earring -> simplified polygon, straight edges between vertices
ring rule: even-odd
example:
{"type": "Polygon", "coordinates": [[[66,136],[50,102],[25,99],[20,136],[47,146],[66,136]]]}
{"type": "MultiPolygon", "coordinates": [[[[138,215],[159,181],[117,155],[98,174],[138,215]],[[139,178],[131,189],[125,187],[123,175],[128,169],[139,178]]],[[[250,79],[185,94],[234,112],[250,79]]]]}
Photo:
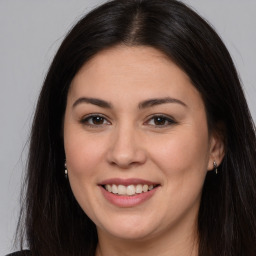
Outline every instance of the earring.
{"type": "Polygon", "coordinates": [[[68,177],[68,172],[66,162],[65,162],[64,166],[65,168],[65,172],[64,170],[66,180],[68,177]]]}
{"type": "Polygon", "coordinates": [[[218,173],[218,166],[215,160],[214,159],[213,166],[215,170],[216,176],[218,173]]]}

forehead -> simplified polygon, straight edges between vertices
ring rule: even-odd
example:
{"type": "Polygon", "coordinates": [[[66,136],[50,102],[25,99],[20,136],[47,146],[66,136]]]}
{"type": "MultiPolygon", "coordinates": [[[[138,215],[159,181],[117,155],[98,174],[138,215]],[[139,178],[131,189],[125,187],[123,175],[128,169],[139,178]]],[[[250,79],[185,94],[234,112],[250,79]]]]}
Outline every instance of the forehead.
{"type": "MultiPolygon", "coordinates": [[[[127,100],[127,96],[132,96],[134,101],[141,98],[167,97],[166,96],[182,98],[183,100],[188,101],[201,99],[199,92],[192,84],[189,77],[169,58],[162,52],[152,47],[140,46],[129,47],[125,46],[118,46],[100,52],[89,61],[83,65],[72,81],[69,94],[73,97],[77,97],[82,94],[84,96],[95,97],[101,95],[112,101],[113,96],[127,100]]],[[[203,102],[197,102],[201,104],[203,102]]]]}
{"type": "Polygon", "coordinates": [[[148,62],[148,65],[160,64],[164,62],[171,64],[172,62],[164,53],[157,49],[149,46],[130,46],[118,45],[101,51],[97,54],[82,67],[85,69],[92,67],[106,67],[105,63],[109,64],[112,62],[119,61],[125,65],[129,63],[133,65],[130,66],[133,67],[137,62],[141,62],[145,61],[148,62]]]}
{"type": "MultiPolygon", "coordinates": [[[[129,74],[133,72],[132,78],[140,76],[142,79],[145,74],[148,78],[149,72],[151,76],[157,75],[160,71],[164,72],[165,71],[170,72],[170,67],[174,70],[182,72],[174,62],[162,52],[152,47],[144,46],[117,46],[101,51],[97,54],[90,60],[83,65],[76,75],[74,80],[82,78],[85,73],[92,75],[96,72],[101,72],[102,76],[104,73],[109,79],[113,74],[118,79],[118,72],[120,75],[125,74],[129,74]]],[[[184,78],[189,79],[189,78],[184,72],[184,78]]],[[[126,77],[129,79],[129,76],[126,77]]]]}

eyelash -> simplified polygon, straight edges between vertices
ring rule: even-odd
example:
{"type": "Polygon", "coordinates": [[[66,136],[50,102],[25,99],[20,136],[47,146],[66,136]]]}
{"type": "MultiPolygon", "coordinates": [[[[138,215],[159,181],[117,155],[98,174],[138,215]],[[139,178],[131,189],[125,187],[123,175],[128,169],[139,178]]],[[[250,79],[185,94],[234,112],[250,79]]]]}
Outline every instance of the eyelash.
{"type": "Polygon", "coordinates": [[[155,128],[163,128],[167,127],[171,125],[177,124],[177,122],[172,118],[164,115],[158,114],[156,114],[152,116],[144,123],[146,123],[151,126],[155,126],[155,128]],[[164,121],[164,124],[157,125],[155,124],[149,124],[149,123],[152,119],[154,123],[155,122],[157,118],[163,119],[160,121],[164,121]]]}
{"type": "Polygon", "coordinates": [[[106,117],[100,114],[93,114],[91,115],[90,115],[83,117],[81,121],[80,122],[84,125],[88,126],[89,127],[95,128],[99,128],[103,126],[103,125],[109,125],[111,124],[107,119],[106,117]],[[92,119],[95,118],[102,118],[100,119],[104,121],[103,122],[107,121],[107,124],[106,123],[98,124],[94,124],[89,122],[94,120],[92,119]]]}
{"type": "MultiPolygon", "coordinates": [[[[167,127],[171,125],[177,124],[177,122],[172,118],[168,117],[164,115],[158,114],[156,114],[147,119],[147,121],[143,123],[156,128],[163,128],[167,127]],[[150,121],[156,122],[157,117],[158,118],[161,119],[158,121],[163,122],[165,123],[163,124],[158,125],[154,124],[150,124],[150,121]]],[[[82,124],[92,128],[100,128],[105,125],[111,125],[111,124],[106,117],[100,114],[93,114],[85,117],[80,121],[82,124]],[[100,118],[99,121],[103,121],[103,123],[99,124],[91,123],[93,122],[93,118],[100,118]]]]}

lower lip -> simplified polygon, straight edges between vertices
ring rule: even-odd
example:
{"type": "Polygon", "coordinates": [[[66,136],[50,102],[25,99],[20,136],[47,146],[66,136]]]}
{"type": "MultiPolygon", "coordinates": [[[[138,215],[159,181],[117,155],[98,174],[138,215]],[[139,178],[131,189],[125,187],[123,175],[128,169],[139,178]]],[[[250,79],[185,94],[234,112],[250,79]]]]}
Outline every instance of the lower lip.
{"type": "Polygon", "coordinates": [[[153,196],[156,191],[157,191],[158,187],[155,188],[147,192],[142,193],[140,194],[136,194],[133,196],[125,196],[114,194],[109,192],[101,186],[99,186],[102,192],[104,197],[112,204],[116,206],[124,208],[133,207],[139,205],[148,200],[153,196]]]}

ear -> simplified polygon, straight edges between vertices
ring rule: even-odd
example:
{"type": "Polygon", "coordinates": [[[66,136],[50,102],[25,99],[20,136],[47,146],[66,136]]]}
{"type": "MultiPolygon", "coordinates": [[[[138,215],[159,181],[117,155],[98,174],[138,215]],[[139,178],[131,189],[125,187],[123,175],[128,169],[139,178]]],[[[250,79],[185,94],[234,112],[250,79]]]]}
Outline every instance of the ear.
{"type": "Polygon", "coordinates": [[[224,136],[221,134],[217,132],[213,132],[211,135],[210,139],[209,148],[209,153],[208,170],[213,170],[214,166],[213,164],[214,162],[215,161],[218,167],[220,165],[224,157],[225,153],[225,145],[224,136]]]}

